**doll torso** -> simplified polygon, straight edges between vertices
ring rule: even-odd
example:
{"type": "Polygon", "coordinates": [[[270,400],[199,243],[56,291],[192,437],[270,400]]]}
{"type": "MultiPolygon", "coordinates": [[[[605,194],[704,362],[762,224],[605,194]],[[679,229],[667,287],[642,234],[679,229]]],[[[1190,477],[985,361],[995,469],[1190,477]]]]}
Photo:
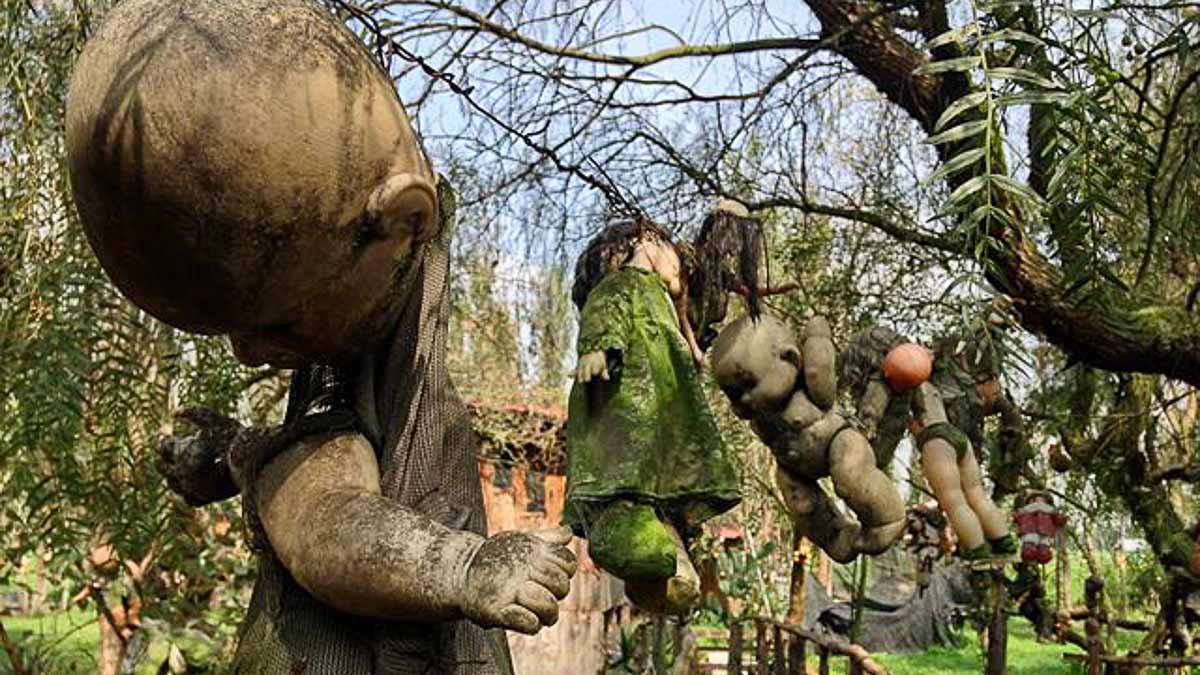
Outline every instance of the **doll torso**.
{"type": "Polygon", "coordinates": [[[609,274],[592,290],[581,313],[578,353],[605,352],[614,357],[611,380],[574,385],[571,393],[567,434],[569,463],[567,516],[579,530],[586,529],[589,508],[622,497],[650,503],[675,513],[685,522],[697,522],[731,507],[738,502],[738,479],[707,403],[687,345],[678,327],[678,320],[669,294],[659,274],[629,265],[609,274]]]}

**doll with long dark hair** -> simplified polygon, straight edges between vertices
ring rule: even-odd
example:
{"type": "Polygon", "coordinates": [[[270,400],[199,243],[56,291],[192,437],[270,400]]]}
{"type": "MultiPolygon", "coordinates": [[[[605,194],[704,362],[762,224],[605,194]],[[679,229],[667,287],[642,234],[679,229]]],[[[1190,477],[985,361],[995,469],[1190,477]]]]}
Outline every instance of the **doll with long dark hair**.
{"type": "Polygon", "coordinates": [[[626,581],[627,595],[643,608],[670,613],[684,613],[699,601],[699,579],[686,551],[685,538],[705,520],[731,508],[740,501],[738,472],[722,440],[699,380],[703,354],[692,329],[704,330],[706,321],[690,325],[688,301],[732,292],[733,279],[749,278],[744,282],[757,290],[757,262],[725,274],[725,257],[699,246],[692,255],[682,255],[667,232],[644,218],[612,223],[589,243],[577,264],[572,298],[581,312],[576,379],[570,399],[567,439],[569,456],[567,521],[588,540],[592,557],[601,567],[626,581]],[[709,294],[689,292],[689,280],[698,260],[708,260],[709,294]]]}

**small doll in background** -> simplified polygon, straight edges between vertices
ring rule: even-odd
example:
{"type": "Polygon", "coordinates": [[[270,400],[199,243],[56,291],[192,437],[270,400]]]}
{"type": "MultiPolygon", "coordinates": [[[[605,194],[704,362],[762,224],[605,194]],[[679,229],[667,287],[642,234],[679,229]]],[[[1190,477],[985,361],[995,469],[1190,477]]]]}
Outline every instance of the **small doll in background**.
{"type": "MultiPolygon", "coordinates": [[[[568,473],[566,522],[589,541],[589,552],[596,564],[626,582],[626,593],[635,604],[650,611],[678,614],[691,610],[700,599],[700,582],[684,542],[704,521],[735,506],[740,501],[739,474],[723,441],[699,380],[703,354],[688,317],[700,315],[699,330],[724,316],[725,305],[718,296],[734,291],[729,280],[742,277],[744,287],[757,292],[756,254],[724,256],[714,252],[713,245],[698,246],[694,255],[684,256],[666,231],[642,217],[611,224],[590,242],[577,263],[572,297],[580,312],[577,367],[567,421],[568,473]],[[697,260],[711,262],[702,275],[709,288],[688,290],[688,282],[697,260]],[[752,261],[750,265],[727,265],[734,256],[752,261]],[[689,298],[698,304],[689,312],[689,298]]],[[[718,212],[705,223],[706,241],[757,248],[759,241],[745,237],[748,216],[742,212],[718,212]]]]}
{"type": "Polygon", "coordinates": [[[1053,548],[1058,531],[1066,524],[1066,517],[1055,508],[1050,494],[1039,491],[1033,491],[1024,496],[1019,502],[1018,507],[1013,514],[1013,521],[1016,523],[1021,543],[1020,553],[1022,561],[1044,565],[1049,563],[1053,556],[1053,548]]]}

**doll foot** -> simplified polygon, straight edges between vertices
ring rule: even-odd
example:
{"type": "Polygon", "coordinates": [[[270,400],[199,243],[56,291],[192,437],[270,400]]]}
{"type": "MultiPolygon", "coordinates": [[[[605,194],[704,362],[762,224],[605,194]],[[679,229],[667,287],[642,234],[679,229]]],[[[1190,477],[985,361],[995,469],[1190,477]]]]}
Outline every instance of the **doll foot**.
{"type": "Polygon", "coordinates": [[[589,554],[597,565],[617,577],[627,581],[658,582],[666,581],[676,574],[676,545],[672,537],[672,530],[659,519],[651,507],[626,501],[618,501],[608,506],[592,526],[588,534],[589,554]]]}
{"type": "Polygon", "coordinates": [[[965,561],[977,561],[986,560],[994,556],[993,555],[991,547],[987,542],[976,547],[960,552],[960,558],[965,561]]]}
{"type": "Polygon", "coordinates": [[[646,581],[626,580],[626,595],[634,605],[645,611],[661,614],[684,615],[698,607],[701,597],[700,580],[680,537],[673,527],[667,524],[666,528],[673,541],[675,548],[675,572],[669,579],[657,581],[646,581]]]}
{"type": "Polygon", "coordinates": [[[906,520],[902,519],[896,522],[864,528],[858,536],[856,547],[860,552],[875,555],[885,552],[896,541],[901,537],[907,526],[906,520]]]}
{"type": "Polygon", "coordinates": [[[1010,534],[1006,534],[998,538],[989,540],[989,544],[992,554],[999,556],[1007,556],[1016,554],[1018,549],[1018,543],[1015,537],[1010,534]]]}

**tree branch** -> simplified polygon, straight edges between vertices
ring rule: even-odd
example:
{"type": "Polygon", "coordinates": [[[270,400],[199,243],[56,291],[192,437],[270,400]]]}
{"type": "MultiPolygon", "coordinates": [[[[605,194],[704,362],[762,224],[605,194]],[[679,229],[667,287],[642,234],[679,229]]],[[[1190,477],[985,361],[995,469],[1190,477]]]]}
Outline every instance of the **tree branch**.
{"type": "MultiPolygon", "coordinates": [[[[868,225],[884,233],[901,242],[914,244],[961,256],[964,250],[963,241],[927,233],[897,224],[880,213],[861,209],[814,203],[805,198],[775,197],[769,199],[748,203],[746,207],[752,211],[758,211],[773,208],[790,208],[812,214],[821,215],[850,220],[868,225]]],[[[733,199],[734,195],[724,195],[733,199]]]]}
{"type": "MultiPolygon", "coordinates": [[[[1082,302],[1070,296],[1063,274],[1018,227],[993,221],[983,234],[995,245],[986,247],[986,278],[996,289],[1012,296],[1024,328],[1042,335],[1076,359],[1105,370],[1162,374],[1200,387],[1200,320],[1170,309],[1139,307],[1136,299],[1107,296],[1096,302],[1082,302]]],[[[878,5],[852,0],[805,0],[821,23],[823,35],[834,36],[833,50],[848,60],[857,71],[929,133],[946,106],[970,91],[963,75],[914,75],[914,71],[930,58],[896,33],[885,14],[863,22],[852,33],[844,30],[878,5]]],[[[956,150],[943,144],[938,150],[943,162],[956,150]]],[[[1011,204],[1006,209],[1017,223],[1021,216],[1011,204]]],[[[957,176],[955,185],[973,177],[968,171],[957,176]]],[[[924,245],[920,236],[904,239],[924,245]]],[[[859,221],[887,230],[866,218],[859,221]]]]}
{"type": "Polygon", "coordinates": [[[641,55],[629,55],[592,52],[565,46],[551,45],[490,20],[477,12],[455,4],[425,0],[410,0],[390,3],[400,5],[423,5],[450,12],[474,23],[482,30],[539,52],[554,56],[610,65],[616,65],[640,68],[675,59],[698,57],[711,57],[765,51],[812,49],[821,45],[820,40],[797,37],[784,37],[700,45],[683,44],[641,55]]]}

